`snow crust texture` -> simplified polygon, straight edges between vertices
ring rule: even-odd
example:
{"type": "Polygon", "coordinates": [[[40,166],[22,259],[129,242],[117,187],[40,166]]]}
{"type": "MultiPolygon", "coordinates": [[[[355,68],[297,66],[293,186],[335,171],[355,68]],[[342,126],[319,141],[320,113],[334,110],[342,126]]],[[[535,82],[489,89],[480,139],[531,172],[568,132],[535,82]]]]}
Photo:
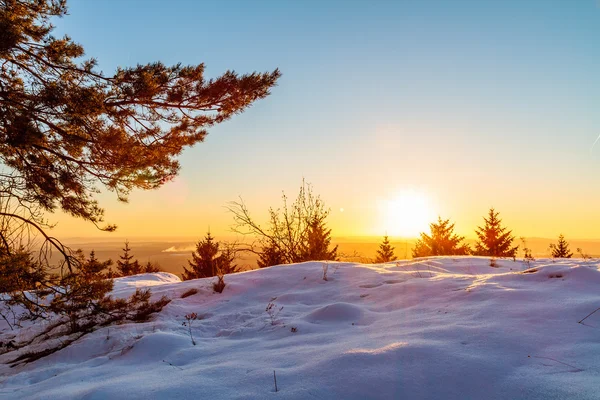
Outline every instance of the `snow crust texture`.
{"type": "MultiPolygon", "coordinates": [[[[62,350],[40,360],[12,368],[8,363],[14,354],[0,356],[0,399],[448,399],[600,399],[600,311],[581,323],[577,322],[600,306],[600,270],[594,260],[538,260],[529,264],[501,259],[491,268],[489,259],[473,257],[441,257],[372,265],[329,263],[327,281],[323,280],[323,262],[313,262],[275,267],[225,276],[227,286],[222,294],[212,293],[212,278],[182,282],[175,275],[164,273],[139,275],[115,280],[114,296],[127,296],[139,287],[150,287],[155,298],[166,295],[173,300],[148,323],[111,326],[88,334],[62,350]],[[192,345],[184,315],[191,313],[199,315],[190,328],[196,344],[192,345]],[[181,298],[189,289],[197,289],[197,293],[181,298]],[[278,392],[274,389],[273,372],[276,371],[278,392]],[[272,317],[265,310],[271,302],[272,317]]],[[[14,332],[0,324],[0,341],[37,332],[45,327],[38,323],[14,332]]]]}

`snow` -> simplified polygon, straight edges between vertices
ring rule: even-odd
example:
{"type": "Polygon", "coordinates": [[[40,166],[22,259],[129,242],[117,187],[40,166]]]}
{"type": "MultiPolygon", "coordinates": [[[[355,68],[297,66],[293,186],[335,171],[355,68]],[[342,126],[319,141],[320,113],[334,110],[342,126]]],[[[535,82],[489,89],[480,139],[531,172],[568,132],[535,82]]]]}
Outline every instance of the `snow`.
{"type": "MultiPolygon", "coordinates": [[[[600,270],[594,260],[537,260],[528,265],[518,260],[498,259],[494,268],[487,257],[441,257],[374,265],[329,263],[327,281],[323,280],[323,262],[311,262],[227,275],[224,293],[212,293],[212,278],[182,282],[174,274],[162,273],[115,279],[115,296],[127,296],[142,287],[151,287],[154,299],[166,294],[172,301],[148,323],[116,325],[90,333],[62,350],[37,361],[11,368],[8,363],[16,353],[0,355],[0,399],[112,398],[144,399],[199,398],[224,399],[335,399],[395,398],[418,399],[600,399],[600,311],[579,324],[581,319],[600,306],[600,270]],[[190,328],[197,345],[192,345],[184,315],[194,312],[199,316],[190,328]],[[277,314],[272,321],[265,309],[271,301],[277,314]],[[194,287],[199,292],[183,299],[181,295],[194,287]],[[274,390],[273,371],[277,374],[278,393],[274,390]]],[[[0,324],[0,340],[44,329],[44,324],[34,324],[17,333],[0,324]]]]}

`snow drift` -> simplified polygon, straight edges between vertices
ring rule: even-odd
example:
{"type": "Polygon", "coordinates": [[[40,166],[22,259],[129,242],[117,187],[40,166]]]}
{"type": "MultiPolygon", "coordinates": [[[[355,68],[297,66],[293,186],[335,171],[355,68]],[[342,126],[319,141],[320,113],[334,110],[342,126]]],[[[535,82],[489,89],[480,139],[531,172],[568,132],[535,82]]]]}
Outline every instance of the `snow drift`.
{"type": "MultiPolygon", "coordinates": [[[[8,362],[16,356],[15,352],[0,355],[0,397],[19,399],[118,399],[169,399],[173,398],[254,399],[270,398],[417,399],[600,399],[600,311],[581,323],[577,322],[600,306],[600,272],[596,263],[589,260],[539,260],[528,265],[518,261],[498,260],[494,269],[487,258],[464,257],[456,258],[433,258],[378,265],[329,263],[327,281],[323,280],[323,263],[313,262],[265,269],[226,276],[227,286],[222,294],[213,293],[210,278],[183,282],[169,273],[147,274],[115,280],[114,295],[124,297],[141,287],[150,287],[155,298],[166,295],[173,300],[148,323],[116,325],[95,331],[58,352],[34,362],[11,368],[8,362]],[[196,344],[192,345],[185,317],[189,312],[199,315],[190,328],[196,344]],[[273,302],[273,319],[264,309],[273,302]],[[272,371],[276,371],[278,392],[274,388],[272,371]],[[197,293],[181,298],[189,289],[197,289],[197,293]]],[[[0,324],[2,341],[44,329],[39,323],[14,332],[0,324]]]]}

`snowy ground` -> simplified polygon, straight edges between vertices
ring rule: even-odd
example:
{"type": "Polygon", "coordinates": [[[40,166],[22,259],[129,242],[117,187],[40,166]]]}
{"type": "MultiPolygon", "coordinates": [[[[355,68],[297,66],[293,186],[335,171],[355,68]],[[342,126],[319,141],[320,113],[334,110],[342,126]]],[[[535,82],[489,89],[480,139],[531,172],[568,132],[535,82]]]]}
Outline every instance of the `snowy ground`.
{"type": "MultiPolygon", "coordinates": [[[[12,368],[6,364],[15,354],[0,355],[0,398],[29,399],[175,399],[303,399],[307,398],[326,399],[600,399],[600,311],[581,324],[577,322],[600,306],[600,270],[593,260],[537,260],[525,274],[526,264],[501,259],[493,269],[488,258],[436,258],[379,265],[330,263],[327,282],[322,279],[323,263],[308,263],[276,267],[226,276],[227,287],[221,295],[212,292],[210,279],[181,282],[173,275],[161,272],[116,280],[115,295],[126,296],[137,288],[151,285],[154,296],[168,295],[173,301],[149,322],[104,328],[86,336],[60,351],[33,363],[12,368]],[[201,318],[192,324],[195,347],[188,334],[183,316],[194,311],[201,318]],[[273,324],[265,310],[271,300],[280,311],[273,324]],[[199,293],[182,299],[180,295],[194,287],[199,293]],[[273,376],[275,369],[279,391],[275,393],[273,376]]],[[[0,341],[13,334],[3,326],[0,341]]],[[[44,328],[38,324],[16,335],[44,328]]]]}

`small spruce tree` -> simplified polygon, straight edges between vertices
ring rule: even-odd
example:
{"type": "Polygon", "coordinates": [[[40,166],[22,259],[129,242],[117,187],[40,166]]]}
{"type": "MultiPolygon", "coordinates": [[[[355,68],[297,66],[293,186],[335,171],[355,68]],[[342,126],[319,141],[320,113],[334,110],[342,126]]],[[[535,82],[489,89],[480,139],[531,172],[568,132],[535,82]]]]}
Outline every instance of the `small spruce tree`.
{"type": "Polygon", "coordinates": [[[122,276],[127,276],[134,275],[142,273],[142,268],[138,261],[139,260],[133,260],[134,256],[130,254],[131,249],[127,240],[125,243],[125,248],[123,248],[123,255],[120,256],[120,260],[117,260],[117,272],[122,276]]]}
{"type": "Polygon", "coordinates": [[[221,254],[217,257],[216,262],[216,276],[237,272],[238,268],[237,264],[235,264],[236,252],[234,246],[230,244],[218,242],[221,254]]]}
{"type": "Polygon", "coordinates": [[[90,253],[89,258],[82,263],[80,268],[81,272],[91,275],[95,274],[109,278],[113,277],[114,273],[110,267],[113,265],[113,261],[110,259],[101,263],[96,257],[95,252],[93,249],[90,253]]]}
{"type": "Polygon", "coordinates": [[[558,238],[558,244],[550,244],[551,251],[554,258],[570,258],[574,255],[569,249],[569,244],[561,233],[558,238]]]}
{"type": "Polygon", "coordinates": [[[259,255],[257,262],[259,268],[263,268],[272,266],[276,265],[285,264],[285,259],[283,253],[277,245],[276,241],[270,241],[268,245],[263,247],[259,255]]]}
{"type": "Polygon", "coordinates": [[[337,260],[337,245],[330,249],[331,243],[331,229],[326,229],[325,219],[327,215],[323,214],[324,215],[315,215],[308,224],[308,228],[306,234],[306,239],[302,244],[302,248],[300,252],[300,257],[297,261],[302,262],[307,261],[337,260]]]}
{"type": "Polygon", "coordinates": [[[187,280],[208,277],[216,275],[216,266],[215,260],[219,251],[219,244],[213,241],[214,240],[209,231],[204,239],[199,241],[196,245],[196,249],[192,254],[192,260],[188,260],[188,262],[190,269],[184,268],[183,279],[187,280]]]}
{"type": "Polygon", "coordinates": [[[392,261],[396,259],[394,252],[395,248],[391,246],[391,245],[386,234],[382,243],[380,244],[375,261],[375,263],[383,263],[392,261]]]}
{"type": "Polygon", "coordinates": [[[142,268],[142,272],[145,273],[154,273],[163,272],[163,271],[161,267],[159,263],[148,261],[144,267],[142,268]]]}
{"type": "Polygon", "coordinates": [[[423,257],[449,255],[466,255],[470,253],[470,249],[468,245],[463,243],[464,237],[454,234],[454,228],[455,224],[451,224],[449,219],[443,220],[439,216],[437,223],[430,223],[430,236],[422,232],[420,239],[416,242],[412,252],[413,257],[423,257]]]}
{"type": "Polygon", "coordinates": [[[507,228],[501,225],[502,221],[498,216],[498,212],[491,208],[488,214],[488,218],[484,217],[485,223],[483,227],[478,227],[475,231],[478,237],[478,241],[475,246],[474,255],[497,257],[513,257],[515,256],[519,246],[512,246],[512,243],[515,238],[511,235],[512,231],[507,230],[507,228]]]}
{"type": "Polygon", "coordinates": [[[216,276],[220,274],[226,274],[235,272],[237,267],[234,263],[235,256],[234,252],[231,248],[226,246],[221,251],[220,243],[214,241],[214,237],[208,232],[205,237],[196,244],[196,249],[192,254],[192,260],[188,260],[189,269],[184,267],[183,279],[188,280],[216,276]]]}

